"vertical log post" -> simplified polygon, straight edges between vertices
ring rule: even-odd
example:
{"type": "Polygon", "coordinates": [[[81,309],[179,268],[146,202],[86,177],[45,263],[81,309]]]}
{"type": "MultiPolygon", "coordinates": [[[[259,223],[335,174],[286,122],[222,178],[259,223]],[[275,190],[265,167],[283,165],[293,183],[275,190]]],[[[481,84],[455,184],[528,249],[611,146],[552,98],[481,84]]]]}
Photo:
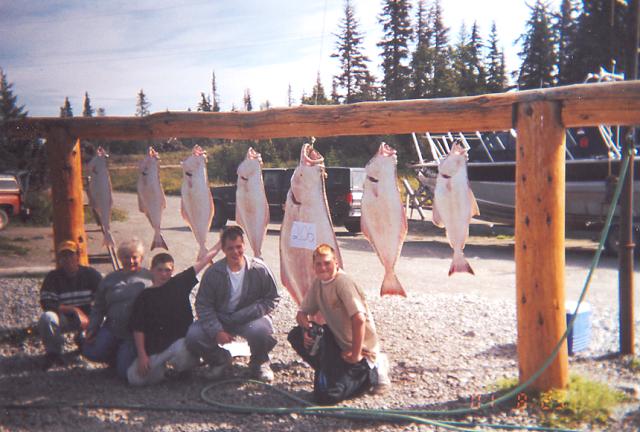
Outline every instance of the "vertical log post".
{"type": "Polygon", "coordinates": [[[63,131],[54,131],[48,136],[46,144],[52,189],[54,246],[64,240],[73,240],[78,243],[80,251],[80,264],[88,265],[87,237],[84,228],[83,195],[80,149],[80,139],[75,141],[63,131]]]}
{"type": "MultiPolygon", "coordinates": [[[[516,201],[515,246],[518,337],[517,344],[520,383],[526,381],[542,366],[563,334],[566,328],[565,301],[565,147],[565,131],[560,119],[561,107],[559,102],[538,101],[518,104],[517,109],[516,201]]],[[[566,341],[555,359],[546,370],[533,384],[533,388],[542,391],[554,388],[564,388],[568,383],[568,355],[566,341]]]]}

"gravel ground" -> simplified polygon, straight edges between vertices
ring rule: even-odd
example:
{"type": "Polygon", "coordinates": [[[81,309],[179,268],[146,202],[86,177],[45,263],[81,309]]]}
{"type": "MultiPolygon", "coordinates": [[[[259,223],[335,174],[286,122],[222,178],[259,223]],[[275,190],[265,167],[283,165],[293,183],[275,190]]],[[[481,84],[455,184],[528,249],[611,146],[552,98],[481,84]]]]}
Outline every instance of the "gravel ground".
{"type": "MultiPolygon", "coordinates": [[[[372,291],[367,293],[384,348],[390,358],[393,387],[386,395],[364,395],[344,404],[351,407],[436,409],[469,406],[472,400],[490,401],[490,386],[501,378],[517,376],[516,335],[515,311],[511,300],[492,299],[466,294],[414,294],[408,299],[382,298],[372,291]]],[[[138,404],[162,406],[204,407],[199,393],[208,382],[201,367],[186,378],[143,389],[129,387],[115,377],[111,370],[87,362],[71,354],[66,354],[67,364],[44,373],[39,368],[43,352],[42,344],[34,336],[23,339],[9,336],[12,330],[26,328],[40,313],[37,301],[40,278],[4,278],[0,282],[0,404],[59,403],[70,405],[82,403],[101,404],[138,404]]],[[[364,431],[437,430],[432,427],[406,423],[397,424],[291,415],[245,415],[167,410],[153,411],[126,409],[82,409],[61,407],[49,409],[16,410],[3,408],[0,412],[0,430],[120,430],[189,431],[214,430],[229,431],[279,430],[296,431],[323,430],[359,430],[364,431]]],[[[617,319],[614,309],[600,309],[593,321],[593,331],[590,349],[571,358],[571,370],[619,386],[633,387],[639,378],[624,367],[622,360],[606,357],[617,344],[617,319]]],[[[271,357],[276,377],[274,386],[306,399],[310,397],[312,371],[296,358],[286,342],[286,334],[293,324],[296,307],[286,293],[282,293],[282,300],[273,317],[278,344],[271,357]]],[[[295,404],[271,392],[247,386],[240,392],[227,389],[214,390],[209,394],[215,399],[260,406],[291,406],[295,404]]],[[[535,406],[519,410],[512,407],[461,417],[460,421],[536,425],[535,406]]],[[[640,425],[640,412],[636,398],[634,403],[627,404],[608,425],[585,427],[589,430],[637,431],[640,425]]],[[[237,358],[233,374],[239,378],[246,375],[246,359],[237,358]]],[[[69,336],[65,350],[70,353],[74,348],[69,336]]]]}

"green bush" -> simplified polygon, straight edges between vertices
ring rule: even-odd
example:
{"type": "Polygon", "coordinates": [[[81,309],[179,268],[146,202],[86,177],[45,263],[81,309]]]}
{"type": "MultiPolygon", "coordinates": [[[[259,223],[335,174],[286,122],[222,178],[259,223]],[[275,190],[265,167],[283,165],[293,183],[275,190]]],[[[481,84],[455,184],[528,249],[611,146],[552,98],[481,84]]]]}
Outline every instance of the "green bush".
{"type": "Polygon", "coordinates": [[[27,195],[26,202],[27,207],[30,209],[31,213],[30,217],[26,223],[37,226],[47,226],[51,225],[53,211],[52,206],[51,193],[49,189],[44,191],[32,191],[27,195]]]}

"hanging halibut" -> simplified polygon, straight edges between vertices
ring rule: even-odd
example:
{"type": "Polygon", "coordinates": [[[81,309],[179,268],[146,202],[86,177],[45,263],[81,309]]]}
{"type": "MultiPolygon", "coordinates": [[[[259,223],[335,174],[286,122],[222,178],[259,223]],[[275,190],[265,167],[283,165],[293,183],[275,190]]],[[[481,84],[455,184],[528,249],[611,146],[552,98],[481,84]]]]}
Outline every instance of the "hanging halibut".
{"type": "Polygon", "coordinates": [[[202,258],[207,253],[206,240],[214,214],[214,206],[213,201],[209,187],[206,169],[206,153],[199,145],[195,145],[192,151],[192,155],[180,163],[183,169],[183,179],[181,189],[181,212],[182,216],[191,229],[199,246],[198,259],[202,258]]]}
{"type": "Polygon", "coordinates": [[[439,165],[434,195],[433,210],[433,222],[436,226],[446,228],[446,234],[453,251],[453,259],[449,271],[449,275],[459,271],[475,274],[464,256],[463,251],[469,232],[469,224],[472,217],[480,215],[478,206],[468,181],[466,164],[467,154],[465,149],[457,139],[453,144],[448,155],[439,165]]]}
{"type": "Polygon", "coordinates": [[[299,305],[315,279],[312,258],[312,253],[317,246],[324,243],[334,248],[339,268],[343,267],[340,253],[334,232],[328,207],[324,184],[325,172],[323,163],[324,159],[310,144],[304,144],[301,151],[300,163],[291,177],[291,185],[287,195],[284,218],[281,226],[280,247],[281,277],[282,283],[299,305]]]}
{"type": "Polygon", "coordinates": [[[168,249],[161,233],[161,225],[162,213],[166,206],[166,199],[160,182],[159,171],[159,154],[151,147],[149,147],[147,156],[141,162],[139,166],[139,174],[137,187],[139,210],[146,215],[154,231],[154,235],[151,250],[157,247],[168,249]]]}
{"type": "Polygon", "coordinates": [[[265,192],[261,169],[262,161],[260,154],[250,147],[247,152],[246,158],[242,161],[237,170],[236,209],[236,222],[242,226],[247,236],[255,257],[262,257],[261,249],[269,221],[269,208],[265,192]]]}
{"type": "Polygon", "coordinates": [[[363,233],[367,238],[376,252],[385,269],[385,273],[381,288],[381,296],[388,295],[396,295],[407,296],[395,273],[394,266],[401,252],[402,246],[408,229],[405,211],[397,184],[397,159],[396,150],[382,142],[377,153],[367,164],[365,168],[366,176],[361,206],[361,226],[363,233]]]}
{"type": "Polygon", "coordinates": [[[89,176],[87,193],[89,201],[89,205],[97,217],[98,224],[101,225],[104,237],[104,244],[107,248],[116,246],[110,230],[110,221],[113,202],[112,193],[112,188],[107,163],[107,159],[109,156],[101,146],[99,146],[95,155],[87,165],[87,169],[89,176]]]}

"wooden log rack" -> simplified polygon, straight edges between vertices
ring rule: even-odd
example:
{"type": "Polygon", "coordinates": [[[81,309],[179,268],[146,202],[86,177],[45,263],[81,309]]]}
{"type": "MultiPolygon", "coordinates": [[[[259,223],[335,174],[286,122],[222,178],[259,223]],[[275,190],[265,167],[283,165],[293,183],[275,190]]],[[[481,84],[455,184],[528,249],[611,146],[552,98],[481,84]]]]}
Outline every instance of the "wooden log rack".
{"type": "MultiPolygon", "coordinates": [[[[565,128],[599,125],[640,125],[640,80],[610,83],[584,84],[545,89],[457,98],[356,103],[351,105],[280,108],[256,112],[203,113],[177,112],[156,113],[145,117],[31,118],[7,122],[7,134],[22,138],[46,137],[54,201],[54,240],[75,239],[81,244],[83,261],[87,263],[86,238],[82,208],[82,185],[80,168],[79,139],[129,140],[201,137],[246,140],[290,137],[407,134],[417,130],[493,131],[515,128],[519,136],[516,160],[516,222],[515,241],[519,374],[522,383],[535,373],[560,339],[566,327],[564,304],[565,293],[564,228],[564,169],[565,128]]],[[[533,384],[535,389],[565,388],[568,382],[567,343],[551,365],[533,384]]]]}

